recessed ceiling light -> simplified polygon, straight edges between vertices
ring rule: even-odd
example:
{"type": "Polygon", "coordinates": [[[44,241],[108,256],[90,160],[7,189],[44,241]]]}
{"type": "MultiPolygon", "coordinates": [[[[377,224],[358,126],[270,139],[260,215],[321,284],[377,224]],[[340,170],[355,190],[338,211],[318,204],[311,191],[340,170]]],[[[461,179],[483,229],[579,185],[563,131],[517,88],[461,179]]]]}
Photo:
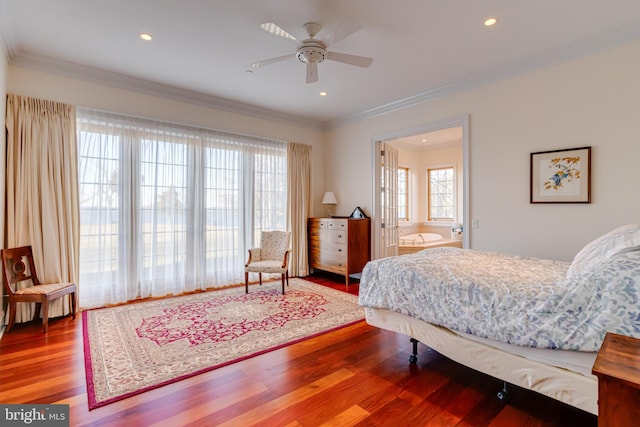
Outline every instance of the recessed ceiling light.
{"type": "Polygon", "coordinates": [[[323,91],[318,94],[321,96],[327,96],[327,92],[323,91]]]}
{"type": "Polygon", "coordinates": [[[147,41],[151,41],[153,37],[150,34],[146,33],[142,32],[144,33],[140,33],[139,35],[141,39],[147,41]]]}
{"type": "Polygon", "coordinates": [[[420,141],[424,142],[427,142],[428,140],[425,138],[420,141]]]}
{"type": "Polygon", "coordinates": [[[491,18],[487,18],[484,22],[484,25],[488,27],[495,25],[497,22],[497,18],[495,17],[489,17],[491,18]]]}

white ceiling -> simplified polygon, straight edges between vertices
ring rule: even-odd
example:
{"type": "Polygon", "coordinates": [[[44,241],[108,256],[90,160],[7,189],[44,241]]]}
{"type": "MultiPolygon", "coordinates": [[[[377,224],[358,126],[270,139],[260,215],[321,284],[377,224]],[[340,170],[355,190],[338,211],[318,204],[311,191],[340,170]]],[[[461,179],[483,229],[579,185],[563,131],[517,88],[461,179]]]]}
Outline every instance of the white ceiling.
{"type": "Polygon", "coordinates": [[[97,1],[77,0],[1,0],[0,5],[0,29],[9,63],[138,90],[193,99],[223,108],[259,114],[269,112],[307,122],[325,124],[356,117],[362,117],[423,100],[450,90],[505,77],[600,48],[640,37],[640,1],[634,0],[312,0],[120,0],[97,1]],[[296,46],[259,28],[262,22],[275,22],[299,39],[305,39],[302,24],[312,21],[322,24],[319,39],[346,18],[353,18],[362,25],[362,29],[331,46],[329,50],[375,58],[369,69],[328,61],[318,64],[319,82],[305,84],[305,65],[292,59],[248,72],[251,62],[293,53],[296,46]],[[498,25],[486,29],[482,22],[489,16],[499,17],[498,25]],[[139,32],[149,32],[154,38],[150,43],[138,39],[139,32]],[[326,91],[329,96],[319,97],[320,91],[326,91]]]}

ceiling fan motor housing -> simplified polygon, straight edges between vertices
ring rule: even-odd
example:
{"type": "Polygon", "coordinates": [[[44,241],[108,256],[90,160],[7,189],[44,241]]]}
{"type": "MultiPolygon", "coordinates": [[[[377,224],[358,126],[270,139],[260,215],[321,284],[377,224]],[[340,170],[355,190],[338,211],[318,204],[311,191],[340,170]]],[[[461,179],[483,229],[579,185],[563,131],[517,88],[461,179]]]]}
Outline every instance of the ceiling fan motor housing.
{"type": "Polygon", "coordinates": [[[319,63],[325,60],[327,55],[327,51],[323,44],[319,40],[313,39],[308,39],[303,41],[301,45],[297,48],[296,57],[299,61],[306,63],[319,63]]]}

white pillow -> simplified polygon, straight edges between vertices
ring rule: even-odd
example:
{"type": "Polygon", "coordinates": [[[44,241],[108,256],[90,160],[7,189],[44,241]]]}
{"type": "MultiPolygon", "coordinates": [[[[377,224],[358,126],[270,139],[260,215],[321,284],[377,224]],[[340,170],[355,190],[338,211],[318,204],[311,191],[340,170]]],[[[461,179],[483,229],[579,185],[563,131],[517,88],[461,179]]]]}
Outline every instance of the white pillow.
{"type": "Polygon", "coordinates": [[[594,240],[588,244],[576,254],[567,272],[567,278],[580,274],[601,261],[621,253],[640,250],[640,225],[636,224],[629,224],[618,228],[594,240]]]}

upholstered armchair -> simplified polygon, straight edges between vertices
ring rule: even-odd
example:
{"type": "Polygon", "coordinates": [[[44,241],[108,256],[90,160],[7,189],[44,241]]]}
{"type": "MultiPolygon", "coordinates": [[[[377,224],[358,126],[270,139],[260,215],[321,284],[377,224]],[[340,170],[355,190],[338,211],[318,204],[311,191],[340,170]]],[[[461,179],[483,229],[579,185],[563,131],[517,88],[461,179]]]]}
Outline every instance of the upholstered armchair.
{"type": "Polygon", "coordinates": [[[288,265],[290,238],[291,233],[282,231],[263,231],[261,235],[261,240],[260,247],[249,249],[249,256],[245,266],[245,292],[248,293],[248,279],[249,273],[258,273],[260,286],[262,284],[262,273],[281,274],[282,286],[282,294],[285,294],[285,280],[288,287],[288,265]]]}

